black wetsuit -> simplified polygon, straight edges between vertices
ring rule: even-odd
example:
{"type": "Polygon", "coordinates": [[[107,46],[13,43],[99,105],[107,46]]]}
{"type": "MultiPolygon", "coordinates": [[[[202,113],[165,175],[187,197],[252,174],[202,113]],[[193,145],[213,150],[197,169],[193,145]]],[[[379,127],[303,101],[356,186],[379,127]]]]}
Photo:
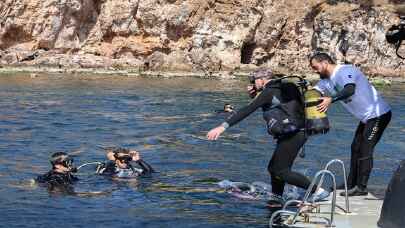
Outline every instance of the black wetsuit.
{"type": "Polygon", "coordinates": [[[369,177],[373,167],[373,153],[375,145],[379,142],[384,131],[391,119],[392,113],[390,111],[378,117],[370,119],[365,123],[360,122],[356,130],[355,135],[353,141],[351,145],[351,163],[350,170],[348,178],[348,185],[350,189],[357,185],[363,189],[366,189],[369,177]]]}
{"type": "Polygon", "coordinates": [[[138,164],[140,168],[135,168],[131,165],[126,169],[122,169],[117,166],[114,161],[108,161],[102,164],[97,167],[97,173],[103,175],[110,176],[125,177],[129,177],[140,176],[149,175],[154,172],[154,170],[149,164],[142,160],[139,160],[135,162],[138,164]]]}
{"type": "MultiPolygon", "coordinates": [[[[373,167],[373,153],[375,145],[378,143],[385,129],[389,123],[392,115],[391,111],[388,112],[378,117],[367,120],[367,123],[360,122],[356,130],[354,138],[351,145],[351,162],[350,171],[348,177],[348,185],[349,189],[358,186],[364,190],[366,189],[368,180],[373,167]]],[[[347,83],[339,93],[334,96],[332,101],[334,102],[347,99],[354,95],[356,86],[354,83],[347,83]]]]}
{"type": "Polygon", "coordinates": [[[48,189],[50,191],[55,192],[59,192],[71,194],[74,194],[74,190],[73,185],[78,179],[77,177],[73,176],[70,172],[66,173],[62,173],[56,172],[53,169],[45,174],[41,175],[36,178],[36,181],[42,185],[45,185],[48,189]]]}
{"type": "Polygon", "coordinates": [[[227,119],[228,118],[232,115],[236,113],[234,112],[236,111],[226,112],[222,110],[217,110],[214,112],[218,115],[217,116],[223,119],[227,119]]]}
{"type": "Polygon", "coordinates": [[[296,157],[300,149],[306,141],[305,133],[299,129],[304,127],[305,120],[304,113],[304,107],[301,95],[297,87],[294,83],[286,82],[279,82],[273,83],[270,81],[259,95],[254,98],[251,103],[239,110],[233,115],[227,119],[226,123],[230,126],[233,126],[248,116],[260,107],[263,111],[263,117],[267,123],[272,119],[272,115],[274,110],[280,111],[280,104],[282,107],[282,111],[288,112],[291,120],[298,128],[298,131],[296,131],[284,136],[277,137],[277,145],[268,166],[268,170],[271,176],[272,190],[273,194],[281,195],[283,194],[285,183],[297,186],[306,189],[310,186],[310,181],[307,177],[297,172],[291,171],[291,168],[296,157]]]}

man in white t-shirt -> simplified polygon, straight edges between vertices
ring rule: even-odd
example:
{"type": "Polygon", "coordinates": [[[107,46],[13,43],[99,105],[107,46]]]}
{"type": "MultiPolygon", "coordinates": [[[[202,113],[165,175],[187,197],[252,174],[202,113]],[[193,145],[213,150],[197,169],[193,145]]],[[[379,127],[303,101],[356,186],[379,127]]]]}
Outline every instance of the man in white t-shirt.
{"type": "Polygon", "coordinates": [[[318,106],[318,110],[325,112],[332,103],[339,101],[345,108],[349,112],[360,121],[355,134],[351,147],[351,161],[350,172],[348,178],[349,196],[367,195],[367,184],[373,165],[373,151],[375,146],[378,142],[391,119],[391,111],[390,107],[382,98],[376,90],[368,81],[365,75],[358,69],[352,65],[336,65],[329,55],[324,53],[317,53],[310,58],[310,64],[313,70],[320,75],[321,80],[317,84],[315,88],[323,94],[322,101],[318,106]]]}

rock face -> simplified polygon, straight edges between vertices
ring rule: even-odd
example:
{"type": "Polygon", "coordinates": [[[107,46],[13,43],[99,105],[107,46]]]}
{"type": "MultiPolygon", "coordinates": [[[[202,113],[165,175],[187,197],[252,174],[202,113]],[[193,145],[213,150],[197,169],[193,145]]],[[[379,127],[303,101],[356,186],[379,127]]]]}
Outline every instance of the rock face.
{"type": "Polygon", "coordinates": [[[327,51],[340,62],[347,61],[357,64],[370,72],[381,74],[405,75],[405,67],[401,59],[396,57],[394,47],[385,41],[385,32],[391,25],[399,22],[398,16],[395,12],[401,1],[390,1],[276,0],[114,0],[1,0],[0,5],[0,65],[41,65],[75,68],[133,68],[141,70],[200,72],[207,74],[218,71],[234,71],[252,69],[258,66],[266,66],[279,69],[280,71],[309,72],[308,63],[308,56],[315,51],[327,51]]]}

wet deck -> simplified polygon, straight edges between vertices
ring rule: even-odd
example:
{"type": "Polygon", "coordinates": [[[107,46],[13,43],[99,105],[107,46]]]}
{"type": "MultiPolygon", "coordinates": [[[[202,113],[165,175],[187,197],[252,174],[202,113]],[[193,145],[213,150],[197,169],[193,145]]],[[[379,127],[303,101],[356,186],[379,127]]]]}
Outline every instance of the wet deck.
{"type": "MultiPolygon", "coordinates": [[[[334,219],[333,226],[339,228],[377,228],[377,222],[379,218],[381,209],[382,208],[383,200],[378,199],[370,193],[366,196],[349,197],[349,205],[351,213],[347,214],[342,210],[337,207],[345,208],[345,198],[340,196],[339,195],[340,191],[338,191],[337,200],[337,205],[336,210],[334,215],[334,219]]],[[[330,219],[330,213],[332,194],[328,200],[322,203],[320,207],[320,213],[311,213],[309,219],[309,223],[304,223],[302,217],[295,225],[289,227],[328,227],[326,224],[326,219],[330,219]]]]}
{"type": "MultiPolygon", "coordinates": [[[[348,214],[340,213],[340,210],[337,211],[335,219],[335,223],[336,227],[349,228],[377,228],[377,222],[379,218],[383,202],[384,200],[378,199],[370,193],[366,196],[349,197],[350,212],[352,213],[348,214]]],[[[344,197],[338,196],[337,201],[339,205],[344,205],[344,197]]]]}

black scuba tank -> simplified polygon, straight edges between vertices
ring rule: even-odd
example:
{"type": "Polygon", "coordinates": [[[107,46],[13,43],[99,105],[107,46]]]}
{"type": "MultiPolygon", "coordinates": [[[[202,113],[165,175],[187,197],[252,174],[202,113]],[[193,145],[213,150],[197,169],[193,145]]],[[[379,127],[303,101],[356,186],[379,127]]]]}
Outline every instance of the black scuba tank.
{"type": "Polygon", "coordinates": [[[321,93],[313,88],[310,88],[304,92],[305,111],[306,131],[308,135],[320,134],[324,134],[328,132],[330,127],[328,118],[326,112],[321,112],[317,110],[317,105],[318,105],[322,102],[321,97],[321,93]]]}

